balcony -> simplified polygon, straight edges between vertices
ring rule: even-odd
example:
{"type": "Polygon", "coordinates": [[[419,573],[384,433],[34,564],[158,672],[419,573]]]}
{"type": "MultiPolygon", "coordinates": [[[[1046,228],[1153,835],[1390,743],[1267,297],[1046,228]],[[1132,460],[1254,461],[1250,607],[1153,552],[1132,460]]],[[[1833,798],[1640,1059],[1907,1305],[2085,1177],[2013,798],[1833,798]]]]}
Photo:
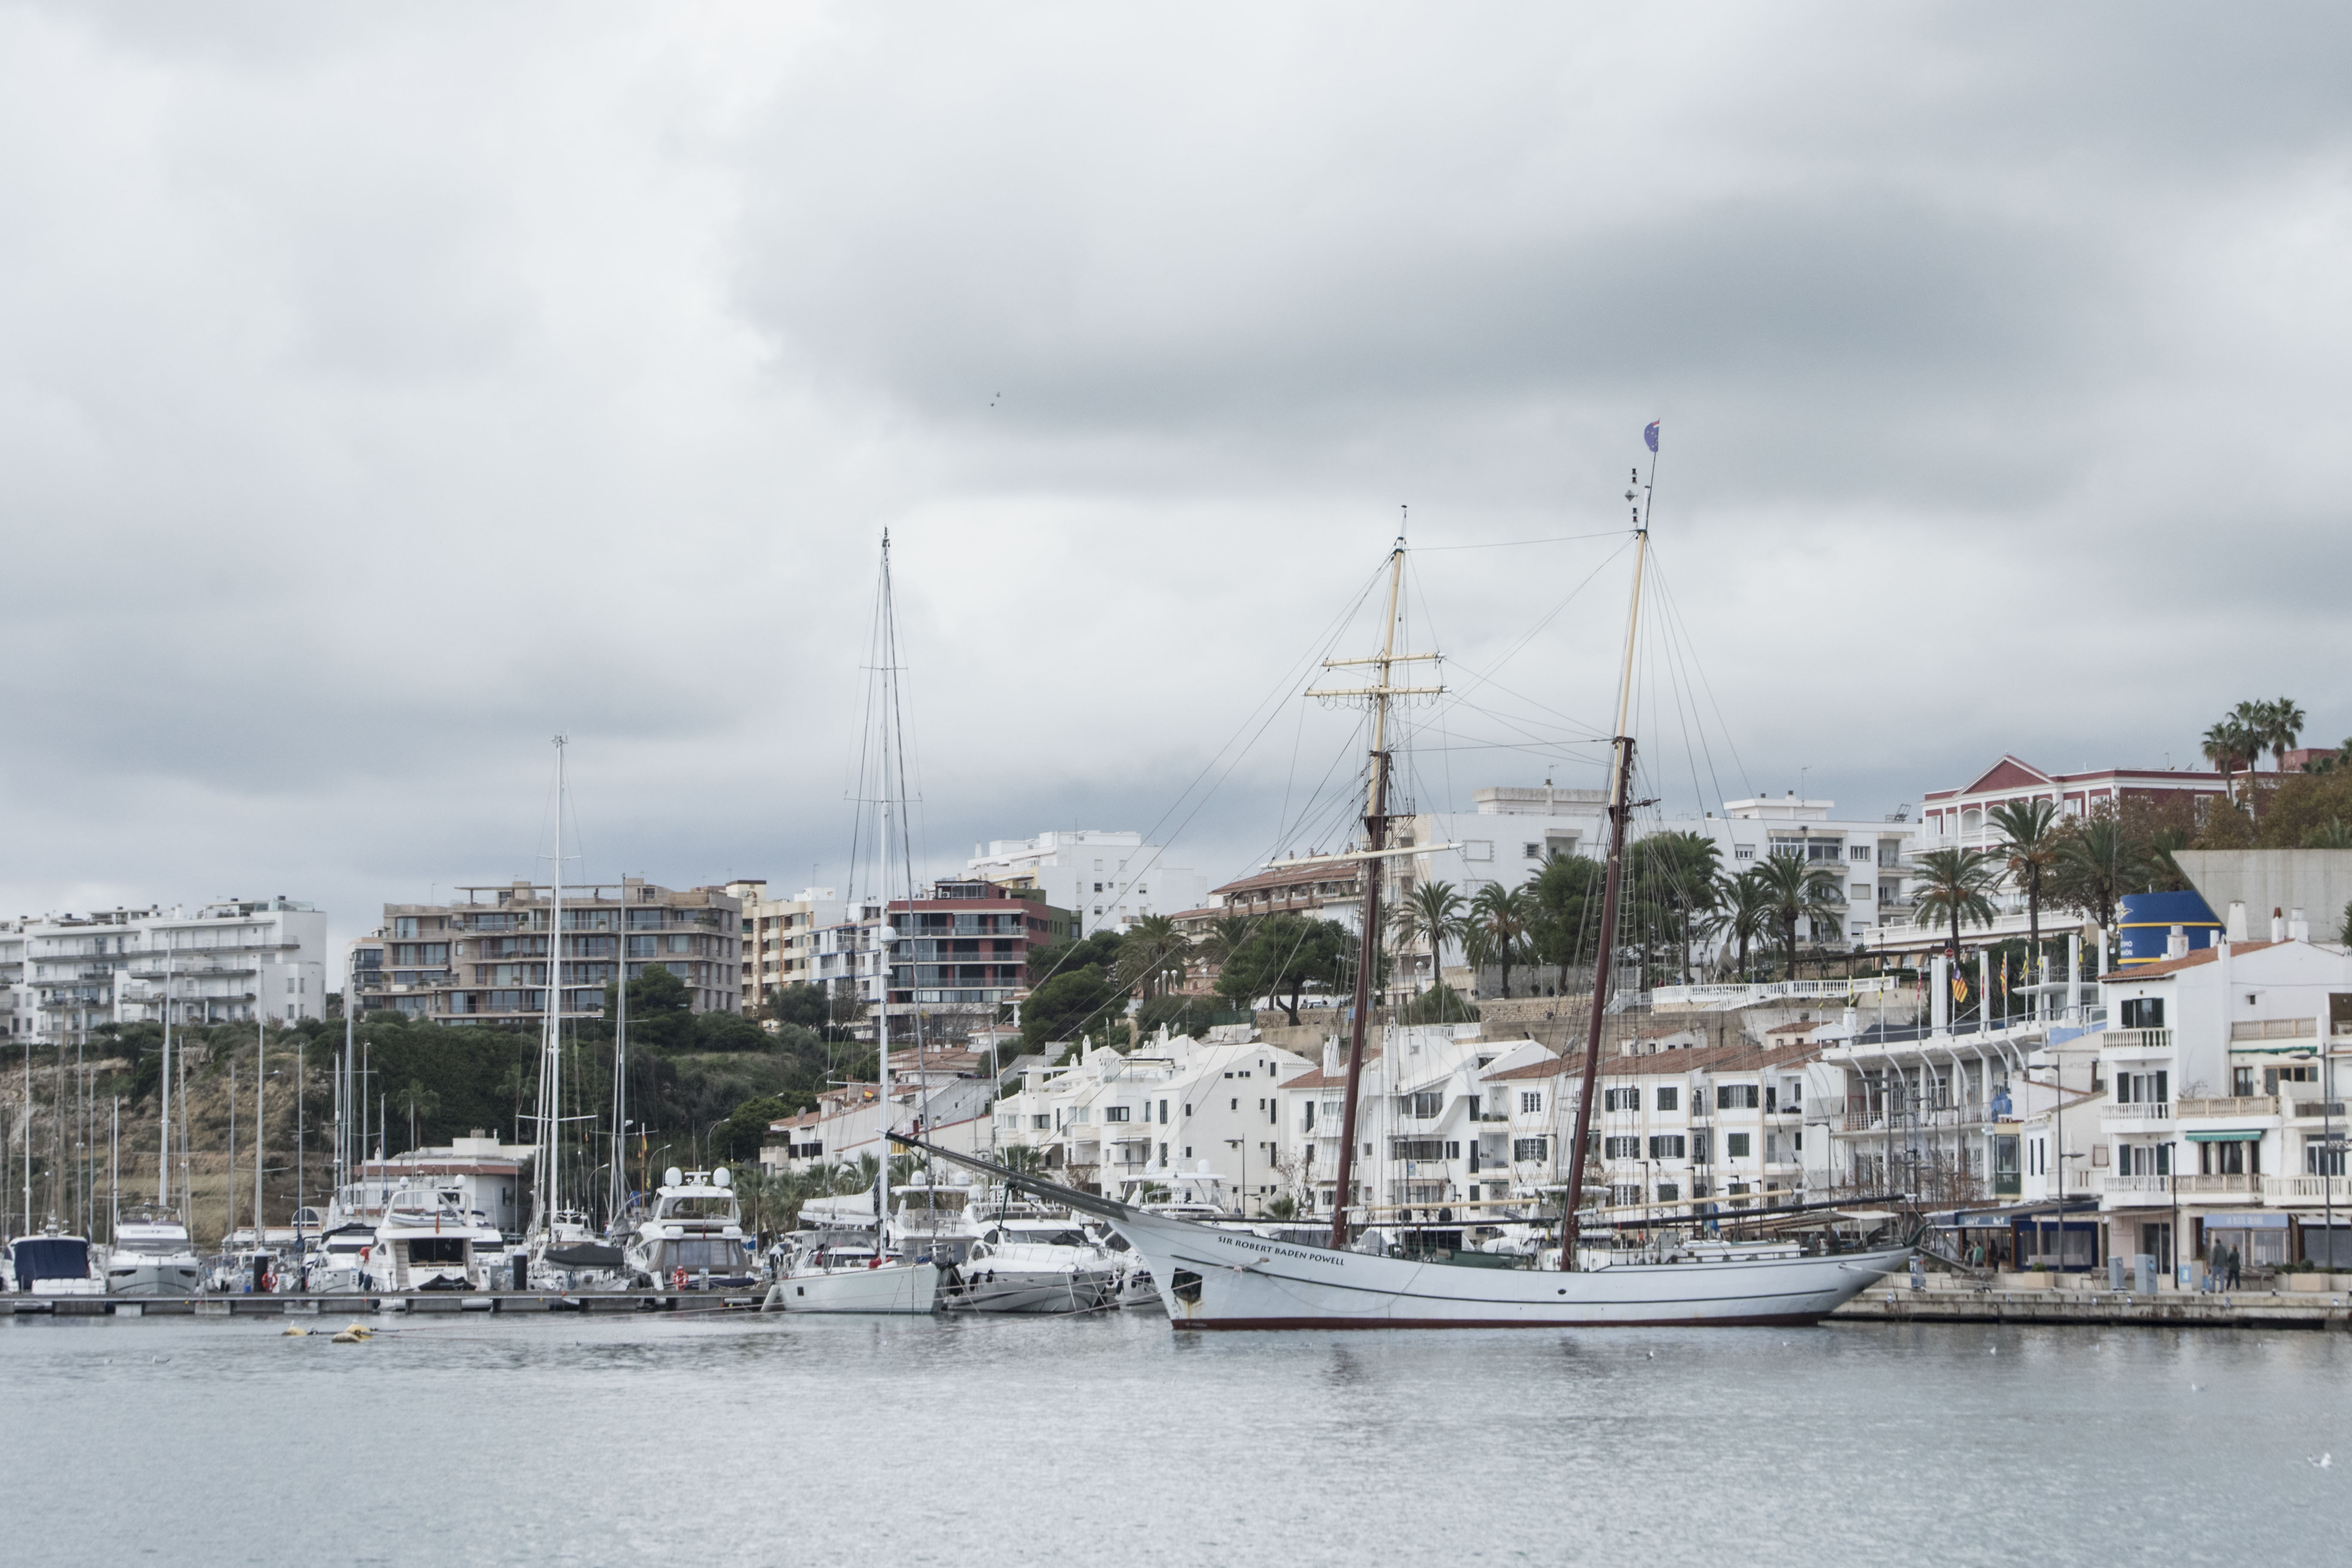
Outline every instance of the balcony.
{"type": "Polygon", "coordinates": [[[2174,1107],[2168,1102],[2152,1101],[2105,1105],[2101,1110],[2102,1124],[2142,1122],[2170,1122],[2174,1107]]]}
{"type": "Polygon", "coordinates": [[[2174,1045],[2174,1031],[2168,1028],[2111,1028],[2102,1032],[2099,1044],[2103,1053],[2129,1050],[2170,1051],[2174,1045]]]}
{"type": "Polygon", "coordinates": [[[2180,1119],[2201,1118],[2240,1118],[2273,1116],[2279,1114],[2279,1100],[2272,1095],[2234,1097],[2179,1097],[2176,1102],[2177,1114],[2180,1119]]]}
{"type": "Polygon", "coordinates": [[[2256,1197],[2261,1196],[2265,1177],[2245,1173],[2224,1174],[2185,1173],[2168,1179],[2179,1195],[2208,1199],[2217,1197],[2256,1197]]]}
{"type": "Polygon", "coordinates": [[[2316,1029],[2315,1018],[2298,1018],[2243,1021],[2231,1024],[2231,1037],[2232,1043],[2307,1039],[2315,1038],[2316,1029]]]}
{"type": "Polygon", "coordinates": [[[2285,1103],[2285,1114],[2292,1118],[2314,1120],[2328,1119],[2341,1121],[2347,1116],[2347,1102],[2343,1100],[2326,1101],[2315,1097],[2288,1099],[2285,1103]]]}
{"type": "Polygon", "coordinates": [[[2352,1205],[2352,1176],[2285,1175],[2260,1177],[2264,1201],[2271,1203],[2352,1205]]]}
{"type": "Polygon", "coordinates": [[[2169,1175],[2107,1175],[2101,1184],[2104,1196],[2121,1204],[2140,1205],[2169,1205],[2174,1195],[2173,1178],[2169,1175]]]}

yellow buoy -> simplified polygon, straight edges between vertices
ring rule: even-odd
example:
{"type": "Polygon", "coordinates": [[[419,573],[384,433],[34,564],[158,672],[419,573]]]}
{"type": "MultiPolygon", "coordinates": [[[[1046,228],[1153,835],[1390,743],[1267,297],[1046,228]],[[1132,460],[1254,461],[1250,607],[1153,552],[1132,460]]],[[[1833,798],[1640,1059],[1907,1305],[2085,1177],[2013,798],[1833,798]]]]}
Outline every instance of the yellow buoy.
{"type": "Polygon", "coordinates": [[[334,1335],[331,1343],[352,1343],[362,1342],[373,1337],[373,1330],[354,1321],[334,1335]]]}

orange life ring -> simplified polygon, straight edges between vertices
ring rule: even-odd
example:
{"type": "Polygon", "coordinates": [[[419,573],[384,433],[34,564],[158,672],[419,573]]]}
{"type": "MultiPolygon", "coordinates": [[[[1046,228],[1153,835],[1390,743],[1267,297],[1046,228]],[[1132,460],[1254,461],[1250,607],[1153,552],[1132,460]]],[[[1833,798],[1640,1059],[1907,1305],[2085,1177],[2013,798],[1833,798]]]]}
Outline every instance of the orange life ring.
{"type": "Polygon", "coordinates": [[[683,1265],[674,1267],[672,1277],[672,1286],[675,1290],[682,1292],[688,1288],[688,1274],[683,1265]]]}

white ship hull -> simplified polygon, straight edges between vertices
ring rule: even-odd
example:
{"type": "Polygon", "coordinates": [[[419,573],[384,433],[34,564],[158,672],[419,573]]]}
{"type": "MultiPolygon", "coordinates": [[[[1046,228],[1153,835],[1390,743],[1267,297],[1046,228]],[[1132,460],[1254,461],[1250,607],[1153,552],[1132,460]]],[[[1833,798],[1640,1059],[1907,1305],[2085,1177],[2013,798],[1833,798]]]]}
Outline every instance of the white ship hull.
{"type": "Polygon", "coordinates": [[[863,1313],[929,1314],[936,1305],[940,1269],[933,1263],[890,1264],[880,1267],[813,1270],[783,1276],[772,1288],[764,1302],[765,1310],[815,1313],[863,1313]]]}
{"type": "Polygon", "coordinates": [[[1718,1260],[1624,1265],[1579,1271],[1491,1268],[1304,1247],[1154,1213],[1028,1176],[976,1158],[901,1138],[896,1140],[1109,1222],[1147,1265],[1173,1327],[1198,1330],[1810,1325],[1909,1261],[1907,1247],[1809,1257],[1779,1247],[1718,1260]]]}
{"type": "Polygon", "coordinates": [[[1107,1271],[1057,1270],[1044,1272],[992,1269],[983,1265],[967,1271],[963,1285],[950,1297],[950,1305],[958,1310],[1003,1313],[1059,1313],[1099,1309],[1114,1302],[1118,1295],[1118,1277],[1107,1271]]]}
{"type": "Polygon", "coordinates": [[[1812,1323],[1908,1260],[1907,1247],[1864,1253],[1628,1265],[1576,1272],[1475,1267],[1292,1246],[1252,1235],[1130,1211],[1106,1216],[1147,1261],[1173,1326],[1189,1329],[1568,1327],[1812,1323]]]}
{"type": "Polygon", "coordinates": [[[202,1268],[194,1255],[150,1257],[117,1254],[107,1265],[105,1289],[110,1295],[132,1299],[153,1299],[192,1297],[201,1293],[202,1268]]]}

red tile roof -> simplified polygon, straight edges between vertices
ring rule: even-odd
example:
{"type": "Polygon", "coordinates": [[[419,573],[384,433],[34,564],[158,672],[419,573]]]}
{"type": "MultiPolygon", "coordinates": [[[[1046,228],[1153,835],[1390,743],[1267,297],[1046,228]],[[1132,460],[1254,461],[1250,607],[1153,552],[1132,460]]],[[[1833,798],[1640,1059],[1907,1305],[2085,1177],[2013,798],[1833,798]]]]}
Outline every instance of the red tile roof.
{"type": "MultiPolygon", "coordinates": [[[[2184,957],[2115,970],[2098,977],[2103,981],[2111,983],[2147,979],[2167,975],[2218,960],[2218,946],[2210,946],[2191,952],[2184,957]]],[[[2265,941],[2231,943],[2231,957],[2273,946],[2285,944],[2265,941]]]]}

